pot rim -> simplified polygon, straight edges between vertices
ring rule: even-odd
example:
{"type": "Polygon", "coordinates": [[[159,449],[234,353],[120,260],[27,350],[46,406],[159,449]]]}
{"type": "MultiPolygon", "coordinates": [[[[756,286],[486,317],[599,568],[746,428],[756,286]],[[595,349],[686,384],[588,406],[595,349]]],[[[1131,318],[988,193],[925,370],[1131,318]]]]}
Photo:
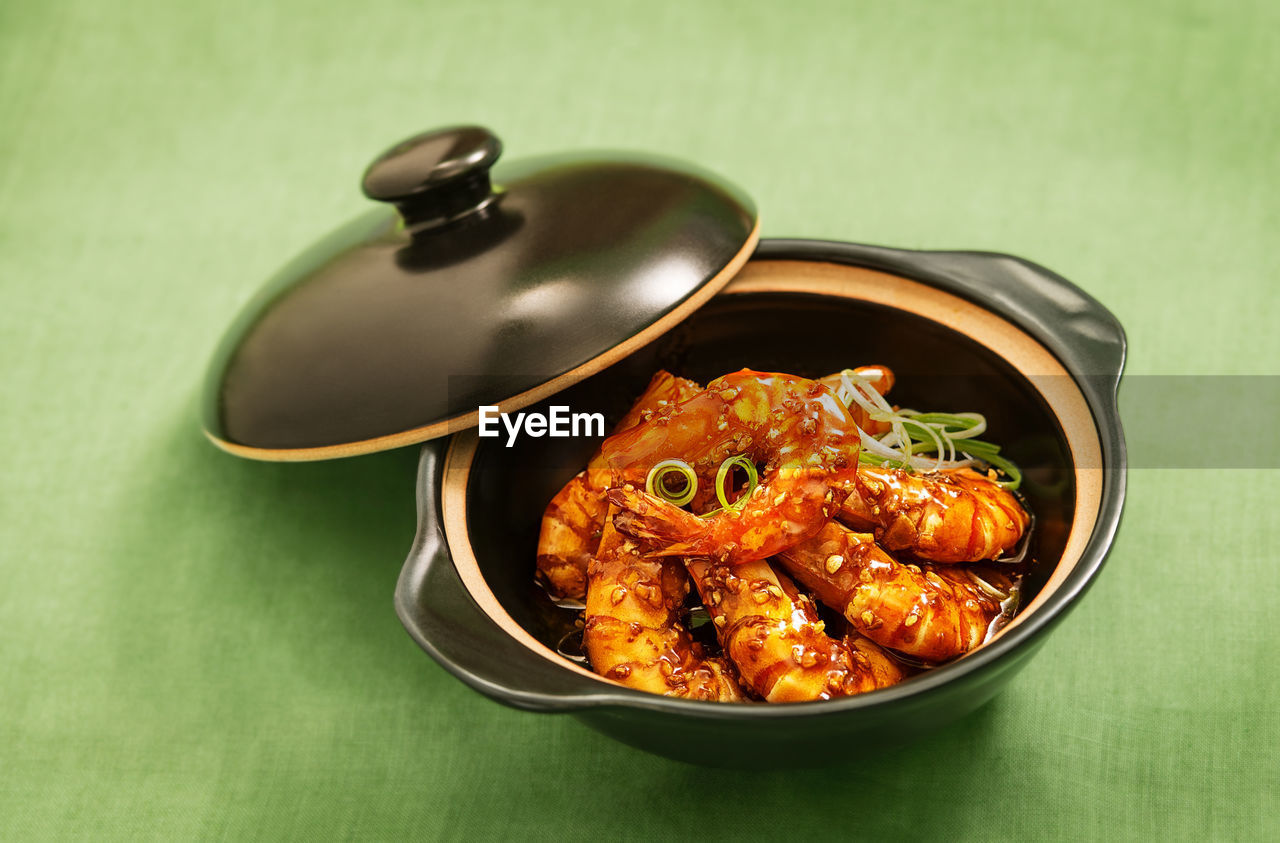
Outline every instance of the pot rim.
{"type": "Polygon", "coordinates": [[[517,642],[484,612],[462,582],[444,538],[440,494],[446,443],[436,440],[423,446],[418,482],[419,529],[396,590],[396,610],[411,636],[438,662],[465,683],[500,702],[526,709],[568,711],[600,707],[634,708],[716,720],[767,719],[836,714],[904,703],[973,673],[1014,669],[1021,661],[1012,657],[1035,643],[1075,605],[1098,576],[1119,526],[1125,493],[1125,444],[1115,398],[1124,362],[1126,339],[1118,320],[1097,301],[1064,278],[1029,261],[1000,253],[912,251],[831,241],[786,239],[762,240],[751,261],[782,260],[832,263],[881,271],[952,293],[1010,322],[1042,344],[1071,375],[1092,416],[1102,460],[1101,492],[1095,522],[1075,565],[1045,602],[994,640],[962,658],[894,686],[851,697],[776,705],[736,705],[659,696],[617,685],[555,663],[517,642]],[[472,622],[487,624],[541,665],[526,665],[538,674],[540,688],[515,687],[497,678],[504,666],[485,671],[483,653],[459,653],[419,610],[437,598],[470,604],[472,622]],[[431,589],[422,588],[432,568],[437,575],[431,589]]]}

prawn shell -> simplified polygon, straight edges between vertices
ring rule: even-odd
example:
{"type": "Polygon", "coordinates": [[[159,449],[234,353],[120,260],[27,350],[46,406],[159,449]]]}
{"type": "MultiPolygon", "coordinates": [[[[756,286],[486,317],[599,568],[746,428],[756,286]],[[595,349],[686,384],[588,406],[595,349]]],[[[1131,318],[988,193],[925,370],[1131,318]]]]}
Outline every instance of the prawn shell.
{"type": "Polygon", "coordinates": [[[910,473],[896,468],[861,466],[839,512],[839,519],[854,529],[874,532],[878,542],[889,551],[907,550],[920,558],[942,563],[961,563],[995,559],[1018,544],[1030,524],[1030,517],[1014,495],[995,482],[968,468],[928,475],[910,473]]]}
{"type": "Polygon", "coordinates": [[[722,648],[739,670],[743,683],[767,702],[792,702],[828,699],[861,693],[901,681],[903,674],[886,654],[867,641],[863,649],[852,648],[848,642],[828,636],[812,602],[798,592],[794,584],[765,561],[752,561],[733,567],[705,558],[689,558],[685,564],[714,623],[722,648]]]}
{"type": "Polygon", "coordinates": [[[984,641],[991,623],[1003,611],[999,602],[983,591],[961,570],[950,570],[945,566],[903,564],[881,549],[870,534],[857,533],[835,522],[826,525],[817,536],[780,554],[779,563],[821,602],[844,615],[854,629],[878,644],[928,662],[943,662],[972,650],[984,641]]]}

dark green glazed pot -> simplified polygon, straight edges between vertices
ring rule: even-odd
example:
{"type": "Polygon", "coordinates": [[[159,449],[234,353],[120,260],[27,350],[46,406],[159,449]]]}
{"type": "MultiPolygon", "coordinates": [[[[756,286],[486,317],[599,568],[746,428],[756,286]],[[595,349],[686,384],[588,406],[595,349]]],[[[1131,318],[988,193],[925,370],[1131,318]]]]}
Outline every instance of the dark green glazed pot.
{"type": "Polygon", "coordinates": [[[714,297],[679,326],[609,368],[530,408],[559,404],[617,419],[657,367],[703,381],[743,366],[815,376],[852,365],[884,363],[898,373],[894,402],[922,408],[977,410],[987,415],[993,436],[1026,472],[1025,493],[1037,519],[1030,552],[1039,561],[1025,588],[1030,609],[990,644],[959,660],[883,690],[839,700],[779,705],[706,703],[650,695],[590,677],[549,653],[562,633],[563,617],[532,584],[539,518],[550,496],[585,463],[595,443],[582,440],[523,439],[507,449],[499,439],[474,440],[464,471],[444,465],[461,437],[428,442],[422,449],[418,485],[418,533],[395,590],[396,610],[413,638],[446,669],[479,692],[507,705],[532,711],[569,713],[603,733],[644,750],[695,763],[741,766],[810,765],[845,759],[876,745],[903,742],[961,717],[987,702],[1009,682],[1086,592],[1103,565],[1119,525],[1125,492],[1125,444],[1115,401],[1126,349],[1123,328],[1103,306],[1066,280],[1035,264],[1005,255],[963,252],[917,252],[824,241],[763,240],[746,269],[783,260],[794,266],[874,269],[890,303],[794,288],[782,290],[751,286],[714,297]],[[1060,367],[1059,373],[1028,373],[946,319],[893,305],[893,284],[956,296],[1017,329],[1060,367]],[[467,528],[463,538],[445,532],[445,494],[460,494],[467,528]],[[1046,396],[1066,391],[1082,410],[1069,424],[1046,396]],[[1082,453],[1066,429],[1086,425],[1096,447],[1082,453]],[[483,579],[483,589],[468,587],[460,570],[483,579]],[[1081,527],[1080,507],[1091,512],[1081,527]]]}
{"type": "Polygon", "coordinates": [[[236,455],[267,460],[328,459],[421,443],[418,533],[396,589],[396,609],[413,638],[449,671],[488,697],[519,708],[573,714],[606,734],[653,752],[695,762],[737,765],[817,764],[935,728],[987,702],[1034,652],[1097,575],[1117,529],[1124,496],[1124,442],[1115,402],[1125,349],[1123,330],[1104,307],[1064,279],[1018,258],[991,254],[905,251],[819,241],[758,240],[759,223],[751,198],[723,178],[686,163],[632,153],[578,153],[497,163],[503,145],[483,126],[454,126],[418,134],[382,153],[363,174],[364,194],[382,203],[319,241],[288,264],[244,308],[213,355],[205,382],[203,424],[210,441],[236,455]],[[573,620],[533,585],[538,526],[546,503],[586,462],[597,442],[589,439],[478,439],[473,429],[481,405],[545,413],[552,404],[617,420],[659,367],[702,382],[742,367],[815,376],[862,364],[886,364],[897,373],[893,402],[922,409],[980,411],[990,422],[990,435],[1025,472],[1024,492],[1036,519],[1028,551],[1038,561],[1024,586],[1028,608],[992,642],[962,659],[881,691],[834,701],[780,705],[703,703],[644,694],[607,682],[554,653],[573,620]]]}

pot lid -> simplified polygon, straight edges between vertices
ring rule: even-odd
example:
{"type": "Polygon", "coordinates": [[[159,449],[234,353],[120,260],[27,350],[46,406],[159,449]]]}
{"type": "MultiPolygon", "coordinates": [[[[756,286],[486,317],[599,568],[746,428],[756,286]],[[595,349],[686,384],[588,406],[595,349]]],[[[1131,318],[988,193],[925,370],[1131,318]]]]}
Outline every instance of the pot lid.
{"type": "Polygon", "coordinates": [[[213,356],[204,387],[203,422],[208,438],[233,454],[266,460],[312,460],[353,455],[417,443],[476,425],[479,406],[497,405],[504,413],[527,406],[614,362],[674,326],[727,283],[753,250],[759,234],[754,204],[740,189],[697,167],[649,156],[611,153],[557,155],[502,164],[489,174],[503,147],[485,128],[469,126],[434,130],[406,140],[378,157],[364,173],[364,194],[395,209],[379,206],[336,230],[284,267],[240,313],[213,356]]]}

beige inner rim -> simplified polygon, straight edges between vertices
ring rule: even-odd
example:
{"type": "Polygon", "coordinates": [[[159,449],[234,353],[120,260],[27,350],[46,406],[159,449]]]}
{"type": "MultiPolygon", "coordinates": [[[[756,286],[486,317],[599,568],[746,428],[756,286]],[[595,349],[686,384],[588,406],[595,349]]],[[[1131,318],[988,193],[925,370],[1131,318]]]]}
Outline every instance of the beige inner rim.
{"type": "MultiPolygon", "coordinates": [[[[750,261],[720,295],[773,292],[813,293],[866,301],[912,312],[951,327],[1007,360],[1032,383],[1054,413],[1065,434],[1075,469],[1076,507],[1064,551],[1054,571],[1035,599],[997,635],[1005,634],[1038,609],[1059,588],[1078,563],[1094,527],[1101,502],[1102,480],[1100,441],[1087,403],[1064,368],[1042,345],[1008,321],[958,297],[917,282],[872,270],[833,264],[799,261],[750,261]]],[[[463,583],[482,609],[511,636],[555,664],[609,684],[616,684],[562,658],[519,626],[499,603],[482,576],[471,545],[466,514],[466,487],[478,440],[475,429],[457,434],[445,459],[442,501],[445,534],[453,560],[463,583]]],[[[533,557],[528,560],[532,577],[533,557]]]]}

